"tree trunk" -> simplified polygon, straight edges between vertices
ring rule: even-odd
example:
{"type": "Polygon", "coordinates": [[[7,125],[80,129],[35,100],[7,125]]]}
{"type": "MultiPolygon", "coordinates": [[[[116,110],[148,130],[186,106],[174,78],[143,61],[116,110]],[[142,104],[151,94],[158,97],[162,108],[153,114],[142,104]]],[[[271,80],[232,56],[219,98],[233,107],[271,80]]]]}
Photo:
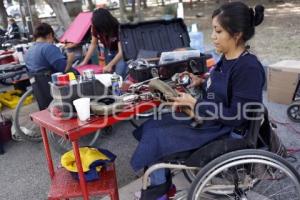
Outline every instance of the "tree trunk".
{"type": "Polygon", "coordinates": [[[4,4],[3,0],[0,0],[0,24],[4,26],[3,27],[5,30],[7,27],[8,21],[7,23],[7,18],[8,16],[6,10],[4,6],[4,4]]]}
{"type": "Polygon", "coordinates": [[[138,21],[141,21],[142,20],[141,9],[141,0],[137,0],[137,13],[138,21]]]}
{"type": "Polygon", "coordinates": [[[135,16],[136,12],[136,6],[135,5],[136,1],[134,0],[132,0],[132,6],[131,13],[133,17],[135,16]]]}
{"type": "Polygon", "coordinates": [[[32,27],[31,22],[27,22],[26,20],[26,16],[29,15],[28,10],[26,6],[27,4],[23,2],[25,0],[20,0],[19,3],[21,18],[24,29],[24,33],[26,34],[25,37],[29,38],[29,37],[30,33],[31,35],[33,34],[33,30],[32,27]],[[27,35],[28,33],[29,35],[27,35]]]}
{"type": "Polygon", "coordinates": [[[80,0],[74,0],[76,1],[65,2],[64,4],[66,9],[69,14],[70,17],[73,18],[71,17],[76,17],[81,11],[82,13],[82,6],[83,2],[80,0]]]}
{"type": "Polygon", "coordinates": [[[142,0],[143,4],[143,8],[146,9],[148,7],[147,4],[147,0],[142,0]]]}
{"type": "Polygon", "coordinates": [[[26,2],[29,7],[28,6],[29,15],[31,19],[32,26],[35,27],[40,23],[40,22],[37,11],[35,5],[35,0],[27,0],[27,2],[26,2]]]}
{"type": "Polygon", "coordinates": [[[124,14],[126,11],[124,0],[119,0],[120,12],[120,21],[121,23],[125,21],[124,14]]]}
{"type": "Polygon", "coordinates": [[[92,11],[95,9],[95,5],[92,0],[88,0],[88,8],[91,12],[92,11]]]}
{"type": "Polygon", "coordinates": [[[50,0],[45,0],[50,6],[53,10],[56,15],[56,17],[60,25],[64,27],[65,31],[66,30],[71,22],[71,19],[64,4],[62,0],[54,0],[56,1],[50,0]]]}

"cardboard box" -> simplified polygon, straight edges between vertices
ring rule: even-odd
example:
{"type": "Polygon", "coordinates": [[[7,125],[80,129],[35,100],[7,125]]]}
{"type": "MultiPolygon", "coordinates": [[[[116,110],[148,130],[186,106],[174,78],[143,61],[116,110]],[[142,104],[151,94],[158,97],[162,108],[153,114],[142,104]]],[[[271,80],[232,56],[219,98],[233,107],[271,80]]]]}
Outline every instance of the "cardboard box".
{"type": "Polygon", "coordinates": [[[273,64],[268,67],[268,87],[267,85],[268,100],[276,103],[285,104],[287,105],[292,103],[295,94],[298,86],[300,74],[300,61],[292,60],[285,60],[277,63],[273,64]]]}

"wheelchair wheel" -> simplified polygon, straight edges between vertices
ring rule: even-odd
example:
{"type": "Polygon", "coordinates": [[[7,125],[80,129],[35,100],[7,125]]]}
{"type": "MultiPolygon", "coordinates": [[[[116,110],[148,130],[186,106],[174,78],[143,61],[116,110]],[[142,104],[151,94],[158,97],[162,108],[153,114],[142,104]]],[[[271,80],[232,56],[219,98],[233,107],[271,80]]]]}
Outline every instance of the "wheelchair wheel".
{"type": "Polygon", "coordinates": [[[287,112],[287,114],[290,120],[294,121],[292,122],[300,123],[300,102],[297,102],[292,104],[288,107],[287,112]]]}
{"type": "Polygon", "coordinates": [[[183,170],[183,174],[189,183],[192,183],[195,179],[197,175],[198,171],[199,172],[198,168],[197,170],[193,170],[187,169],[188,170],[183,170]]]}
{"type": "Polygon", "coordinates": [[[269,152],[261,150],[249,149],[251,150],[242,150],[228,153],[213,160],[200,170],[191,186],[188,196],[188,200],[199,200],[218,199],[223,200],[227,199],[252,200],[273,200],[286,199],[293,200],[300,199],[300,177],[296,170],[285,160],[279,156],[269,152]]]}
{"type": "Polygon", "coordinates": [[[16,132],[21,138],[25,140],[34,142],[38,142],[42,140],[42,137],[40,133],[39,128],[36,124],[32,122],[30,118],[30,114],[39,111],[38,105],[34,98],[32,103],[28,105],[24,105],[26,98],[32,95],[32,88],[30,88],[23,94],[18,103],[13,114],[13,127],[16,131],[16,132]]]}
{"type": "MultiPolygon", "coordinates": [[[[52,132],[48,132],[48,136],[50,145],[54,148],[55,151],[61,154],[62,154],[72,149],[72,145],[70,141],[62,137],[57,135],[52,132]]],[[[79,141],[79,145],[82,146],[93,146],[97,141],[100,135],[110,135],[112,131],[112,127],[110,126],[103,129],[99,130],[94,133],[80,138],[79,141]]]]}

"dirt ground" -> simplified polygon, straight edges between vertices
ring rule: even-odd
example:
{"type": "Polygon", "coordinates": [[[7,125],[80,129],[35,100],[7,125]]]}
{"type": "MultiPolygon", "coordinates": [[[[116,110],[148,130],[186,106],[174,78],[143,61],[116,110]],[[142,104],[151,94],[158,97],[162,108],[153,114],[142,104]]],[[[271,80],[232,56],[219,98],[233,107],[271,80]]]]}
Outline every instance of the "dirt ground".
{"type": "MultiPolygon", "coordinates": [[[[262,24],[257,27],[255,37],[249,42],[251,49],[261,60],[264,65],[267,65],[285,59],[300,59],[300,0],[275,0],[271,1],[267,0],[244,0],[248,5],[253,6],[257,4],[261,4],[265,6],[265,19],[262,24]]],[[[205,1],[202,0],[194,3],[192,5],[187,2],[184,3],[185,22],[188,26],[194,23],[198,23],[198,27],[204,34],[204,41],[207,49],[213,48],[210,38],[211,30],[211,15],[214,9],[220,6],[215,0],[205,1]],[[196,17],[197,13],[202,13],[202,17],[196,17]]],[[[149,19],[162,18],[164,7],[160,6],[154,6],[143,10],[144,19],[148,20],[149,19]]],[[[114,11],[116,15],[118,11],[114,11]]]]}

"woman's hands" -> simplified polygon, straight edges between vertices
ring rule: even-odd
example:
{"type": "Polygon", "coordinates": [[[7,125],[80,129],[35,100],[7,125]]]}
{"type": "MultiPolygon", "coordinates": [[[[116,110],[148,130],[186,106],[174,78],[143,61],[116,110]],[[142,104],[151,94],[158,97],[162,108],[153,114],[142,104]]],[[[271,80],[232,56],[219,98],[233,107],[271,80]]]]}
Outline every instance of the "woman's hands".
{"type": "Polygon", "coordinates": [[[179,75],[180,76],[185,75],[185,74],[189,75],[189,76],[191,79],[191,84],[187,86],[189,88],[197,86],[200,86],[204,83],[205,79],[199,77],[191,73],[187,72],[184,72],[179,75]]]}
{"type": "Polygon", "coordinates": [[[112,70],[113,67],[112,66],[108,64],[109,65],[104,66],[103,71],[105,73],[112,73],[113,69],[112,70]]]}
{"type": "Polygon", "coordinates": [[[172,101],[172,105],[173,107],[178,108],[184,112],[191,117],[194,117],[194,108],[197,101],[196,99],[189,94],[185,93],[178,93],[179,95],[178,97],[174,97],[170,99],[172,101]]]}

